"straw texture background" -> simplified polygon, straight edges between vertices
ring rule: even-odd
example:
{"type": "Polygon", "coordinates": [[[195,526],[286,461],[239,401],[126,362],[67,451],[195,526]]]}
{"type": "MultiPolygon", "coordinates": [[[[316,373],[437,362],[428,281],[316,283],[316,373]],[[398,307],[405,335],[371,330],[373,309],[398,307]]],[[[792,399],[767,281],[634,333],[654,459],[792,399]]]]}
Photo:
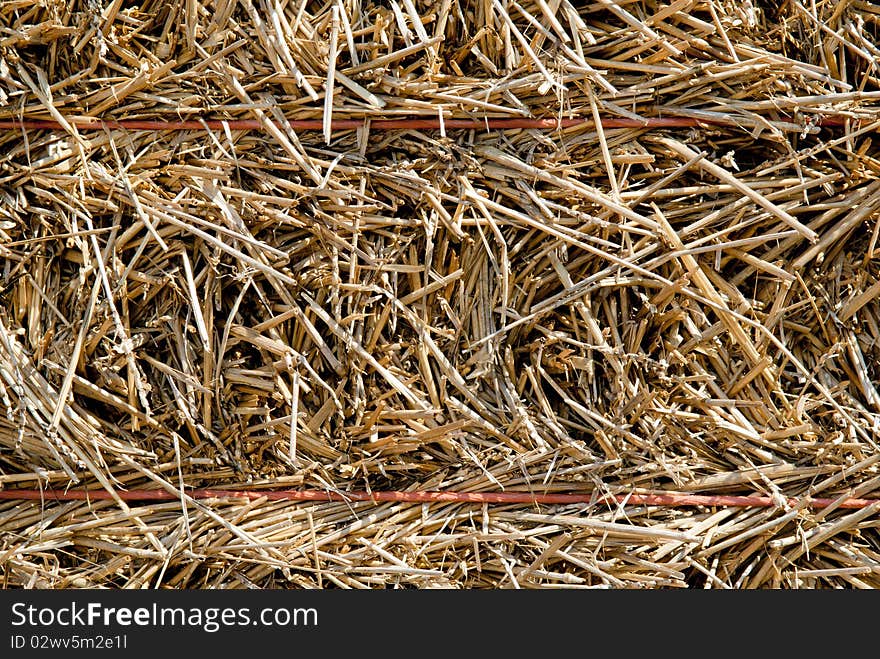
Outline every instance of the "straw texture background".
{"type": "Polygon", "coordinates": [[[880,496],[880,319],[878,6],[864,1],[630,0],[180,0],[3,0],[0,4],[0,121],[14,122],[0,132],[0,488],[185,491],[190,488],[571,492],[601,495],[648,491],[772,496],[780,503],[770,508],[430,504],[209,500],[0,502],[0,582],[4,587],[63,588],[560,588],[871,588],[880,585],[878,509],[812,509],[785,499],[880,496]],[[454,118],[701,118],[693,128],[603,128],[597,122],[550,130],[446,127],[454,118]],[[84,130],[75,126],[89,118],[117,120],[257,119],[260,130],[84,130]],[[437,120],[436,128],[371,129],[371,119],[437,120]],[[21,119],[58,121],[57,130],[24,129],[21,119]],[[287,119],[315,119],[320,128],[296,131],[287,119]],[[363,120],[358,129],[334,129],[341,119],[363,120]]]}

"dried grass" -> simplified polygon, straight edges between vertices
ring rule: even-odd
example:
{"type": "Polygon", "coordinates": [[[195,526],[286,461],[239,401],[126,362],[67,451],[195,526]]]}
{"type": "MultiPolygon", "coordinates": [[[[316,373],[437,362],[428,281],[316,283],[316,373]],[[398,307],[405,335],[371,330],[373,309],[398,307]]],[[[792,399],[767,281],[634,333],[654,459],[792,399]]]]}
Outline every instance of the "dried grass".
{"type": "Polygon", "coordinates": [[[875,506],[857,511],[789,505],[783,497],[869,497],[880,489],[880,363],[878,121],[879,9],[868,2],[575,0],[210,0],[122,2],[8,0],[0,4],[0,119],[56,120],[63,130],[6,130],[0,138],[0,487],[101,489],[214,487],[569,492],[671,491],[774,496],[781,505],[768,509],[436,504],[214,500],[168,502],[0,502],[0,573],[3,586],[51,588],[536,587],[872,587],[880,586],[880,542],[875,506]],[[560,129],[462,130],[444,125],[454,118],[649,118],[670,116],[727,121],[734,125],[662,130],[578,125],[560,129]],[[83,131],[74,126],[87,118],[160,120],[252,119],[263,130],[83,131]],[[436,118],[439,130],[371,131],[370,118],[436,118]],[[294,131],[286,119],[318,119],[322,130],[294,131]],[[341,119],[366,119],[362,129],[333,130],[341,119]]]}

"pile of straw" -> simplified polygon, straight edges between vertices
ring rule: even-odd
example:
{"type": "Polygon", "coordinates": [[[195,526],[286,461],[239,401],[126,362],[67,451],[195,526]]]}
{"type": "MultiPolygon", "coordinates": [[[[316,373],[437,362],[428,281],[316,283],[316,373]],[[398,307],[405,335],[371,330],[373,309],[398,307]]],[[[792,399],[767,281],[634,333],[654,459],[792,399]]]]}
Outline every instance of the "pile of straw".
{"type": "Polygon", "coordinates": [[[866,1],[651,0],[142,0],[8,0],[0,4],[0,438],[0,489],[44,489],[42,501],[0,500],[0,584],[27,588],[550,587],[847,588],[880,586],[878,507],[812,506],[811,498],[880,497],[880,261],[880,165],[875,132],[880,124],[880,8],[866,1]],[[593,493],[593,503],[572,505],[194,499],[187,491],[203,489],[593,493]],[[602,498],[644,492],[771,496],[770,507],[626,505],[602,498]],[[139,130],[89,121],[253,121],[255,128],[205,123],[172,130],[139,130]],[[171,493],[171,501],[130,502],[117,495],[142,488],[171,493]],[[58,490],[112,492],[111,500],[59,501],[58,490]],[[547,118],[542,128],[497,128],[491,120],[547,118]],[[674,117],[691,126],[640,126],[643,120],[674,117]],[[389,129],[378,121],[427,119],[389,129]]]}

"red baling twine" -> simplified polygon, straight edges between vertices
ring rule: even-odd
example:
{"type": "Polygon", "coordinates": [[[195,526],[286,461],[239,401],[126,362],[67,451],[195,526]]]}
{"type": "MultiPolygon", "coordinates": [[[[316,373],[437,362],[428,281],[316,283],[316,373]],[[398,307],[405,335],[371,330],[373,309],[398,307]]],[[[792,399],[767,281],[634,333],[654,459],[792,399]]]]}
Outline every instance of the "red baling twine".
{"type": "MultiPolygon", "coordinates": [[[[536,504],[555,505],[605,503],[665,507],[772,507],[781,505],[782,500],[764,496],[707,495],[676,493],[639,493],[610,495],[558,493],[421,491],[359,491],[339,492],[316,490],[247,490],[193,489],[184,492],[191,499],[264,499],[273,501],[368,502],[495,504],[536,504]]],[[[421,130],[466,129],[478,130],[543,129],[555,130],[597,124],[593,119],[577,117],[561,119],[502,118],[468,119],[413,118],[391,119],[340,119],[329,122],[332,131],[351,130],[369,126],[371,130],[385,131],[415,129],[421,130]]],[[[262,131],[267,124],[259,120],[105,120],[80,118],[67,120],[68,126],[82,131],[105,130],[159,131],[224,130],[262,131]]],[[[0,489],[0,500],[77,501],[123,500],[128,502],[179,501],[181,494],[161,489],[148,489],[123,491],[56,489],[0,489]]],[[[639,120],[623,118],[604,118],[598,123],[605,129],[628,128],[655,129],[737,125],[735,119],[679,117],[662,117],[639,120]]],[[[880,505],[880,499],[845,498],[813,498],[802,500],[786,499],[788,505],[819,509],[833,505],[845,509],[861,509],[880,505]]],[[[0,130],[66,130],[61,122],[49,120],[0,120],[0,130]]],[[[293,130],[323,130],[323,120],[290,120],[286,121],[293,130]]],[[[844,126],[844,120],[837,118],[823,118],[809,124],[816,127],[844,126]]]]}
{"type": "MultiPolygon", "coordinates": [[[[495,130],[518,129],[561,129],[574,127],[596,125],[594,119],[581,117],[559,119],[543,118],[523,118],[444,119],[432,118],[370,119],[336,119],[329,123],[332,131],[350,130],[368,127],[372,130],[386,131],[411,129],[430,130],[452,129],[495,130]]],[[[86,118],[72,118],[66,121],[70,127],[84,131],[120,129],[138,131],[229,130],[257,131],[266,130],[267,122],[253,119],[223,120],[183,120],[177,121],[155,120],[105,120],[86,118]]],[[[738,126],[737,120],[729,118],[660,117],[640,119],[616,118],[602,118],[599,123],[604,129],[629,128],[654,129],[717,126],[738,126]]],[[[65,130],[60,122],[51,120],[12,119],[0,121],[0,130],[65,130]]],[[[300,120],[288,119],[287,123],[295,130],[323,130],[324,120],[316,119],[300,120]]],[[[845,125],[845,119],[825,117],[810,122],[807,127],[832,127],[845,125]]],[[[793,128],[801,129],[797,124],[791,124],[793,128]]]]}
{"type": "MultiPolygon", "coordinates": [[[[523,492],[390,491],[355,491],[339,492],[320,490],[249,490],[194,489],[183,491],[186,496],[193,499],[238,499],[280,501],[439,503],[488,504],[536,504],[555,505],[600,503],[668,507],[774,507],[785,503],[791,506],[821,509],[831,506],[846,509],[860,509],[876,506],[880,509],[880,499],[840,498],[777,499],[765,496],[703,495],[679,493],[642,493],[607,495],[557,493],[535,494],[523,492]]],[[[0,490],[0,500],[79,501],[121,500],[126,502],[179,501],[182,497],[178,493],[162,489],[150,489],[109,492],[105,490],[39,489],[17,489],[13,490],[0,490]]]]}

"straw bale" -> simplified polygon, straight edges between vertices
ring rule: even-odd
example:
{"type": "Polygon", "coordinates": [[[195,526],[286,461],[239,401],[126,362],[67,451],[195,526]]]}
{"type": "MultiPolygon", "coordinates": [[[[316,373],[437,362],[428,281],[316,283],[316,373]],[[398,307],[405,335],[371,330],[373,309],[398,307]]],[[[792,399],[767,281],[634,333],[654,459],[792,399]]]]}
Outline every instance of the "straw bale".
{"type": "Polygon", "coordinates": [[[140,0],[0,1],[0,121],[57,121],[57,128],[0,130],[0,488],[128,490],[154,488],[175,494],[175,501],[0,501],[0,584],[21,588],[873,588],[880,585],[877,507],[813,509],[786,499],[880,497],[880,245],[880,105],[880,11],[868,1],[760,3],[754,0],[140,0]],[[595,492],[594,504],[548,506],[192,499],[186,489],[262,489],[595,492]],[[600,496],[641,491],[772,496],[780,504],[769,508],[677,507],[608,504],[600,496]],[[257,128],[87,129],[87,121],[254,121],[257,128]],[[562,127],[497,129],[485,122],[500,119],[589,119],[562,127]],[[601,120],[675,118],[692,120],[692,127],[603,127],[601,120]],[[376,129],[387,119],[437,121],[433,128],[376,129]],[[315,120],[317,129],[296,129],[292,120],[315,120]],[[458,119],[478,119],[482,127],[456,128],[458,119]]]}

